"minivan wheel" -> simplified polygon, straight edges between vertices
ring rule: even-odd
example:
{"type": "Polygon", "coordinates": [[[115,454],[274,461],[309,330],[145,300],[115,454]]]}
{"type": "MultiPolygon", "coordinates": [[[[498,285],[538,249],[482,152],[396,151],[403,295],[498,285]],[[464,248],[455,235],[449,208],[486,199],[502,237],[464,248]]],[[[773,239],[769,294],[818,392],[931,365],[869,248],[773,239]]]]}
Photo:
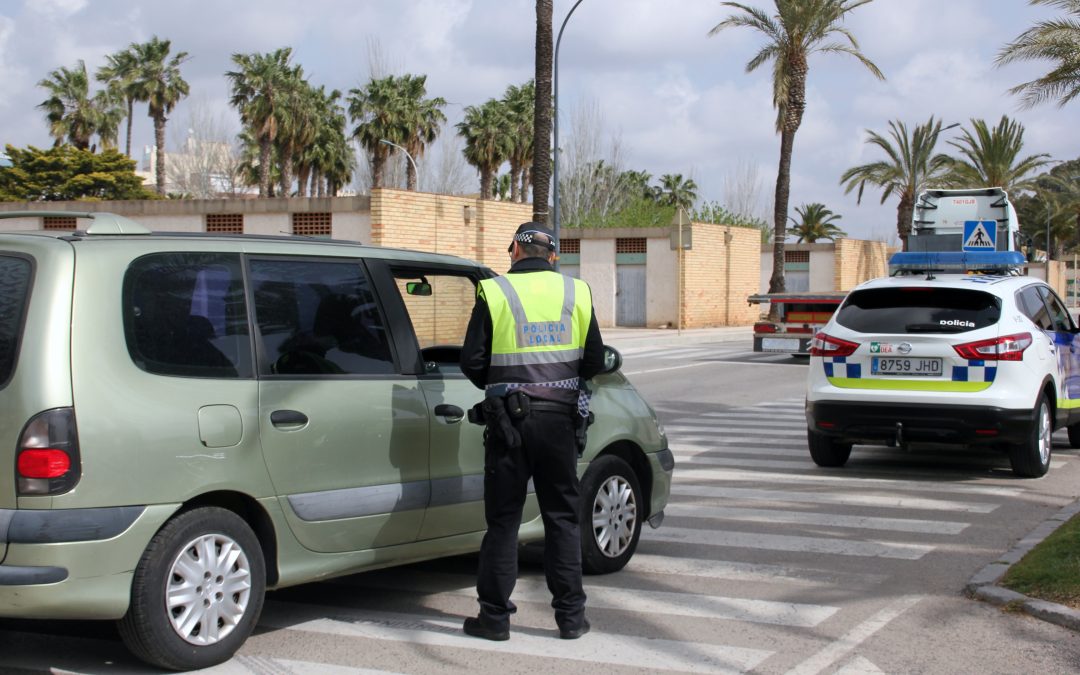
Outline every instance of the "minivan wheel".
{"type": "Polygon", "coordinates": [[[231,511],[214,507],[203,507],[184,512],[169,521],[153,538],[141,557],[133,578],[130,605],[126,614],[118,623],[120,635],[133,654],[149,664],[172,670],[192,670],[216,665],[230,659],[251,633],[261,612],[265,588],[265,564],[258,540],[246,522],[231,511]]]}
{"type": "Polygon", "coordinates": [[[841,443],[824,434],[808,429],[808,444],[811,457],[815,464],[822,467],[843,467],[849,459],[852,448],[852,443],[841,443]]]}
{"type": "Polygon", "coordinates": [[[1014,474],[1021,477],[1040,477],[1046,474],[1050,465],[1053,427],[1050,407],[1045,394],[1041,394],[1036,403],[1032,428],[1024,442],[1009,446],[1009,457],[1014,474]]]}
{"type": "Polygon", "coordinates": [[[581,482],[581,530],[583,571],[588,574],[606,574],[616,572],[624,567],[636,550],[642,525],[640,514],[642,508],[641,491],[637,476],[625,461],[615,456],[601,456],[591,463],[581,482]]]}

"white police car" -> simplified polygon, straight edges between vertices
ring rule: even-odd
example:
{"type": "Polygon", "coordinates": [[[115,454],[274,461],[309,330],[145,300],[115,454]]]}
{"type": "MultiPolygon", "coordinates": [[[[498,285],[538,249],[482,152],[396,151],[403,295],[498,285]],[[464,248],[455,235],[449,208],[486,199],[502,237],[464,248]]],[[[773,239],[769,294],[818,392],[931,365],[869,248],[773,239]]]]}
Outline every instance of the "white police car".
{"type": "Polygon", "coordinates": [[[854,444],[948,443],[1006,449],[1015,475],[1040,477],[1049,469],[1053,429],[1067,425],[1071,447],[1080,447],[1080,342],[1078,331],[1063,302],[1045,282],[995,267],[1005,261],[1016,266],[1024,261],[1020,252],[982,254],[942,253],[897,253],[890,264],[910,274],[871,280],[852,290],[827,325],[815,336],[811,351],[806,406],[809,449],[813,460],[820,466],[843,466],[854,444]],[[985,274],[955,273],[956,269],[982,269],[985,274]]]}

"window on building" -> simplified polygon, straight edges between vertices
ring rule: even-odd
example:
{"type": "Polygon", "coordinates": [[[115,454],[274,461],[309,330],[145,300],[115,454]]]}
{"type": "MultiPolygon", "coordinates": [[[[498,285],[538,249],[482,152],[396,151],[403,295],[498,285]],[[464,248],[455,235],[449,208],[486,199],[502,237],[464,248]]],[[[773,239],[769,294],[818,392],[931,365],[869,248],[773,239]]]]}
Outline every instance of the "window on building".
{"type": "Polygon", "coordinates": [[[244,218],[243,214],[206,214],[206,232],[211,233],[243,234],[244,228],[244,218]]]}
{"type": "Polygon", "coordinates": [[[73,216],[43,216],[43,226],[45,230],[72,230],[76,229],[76,218],[73,216]]]}
{"type": "Polygon", "coordinates": [[[559,243],[560,254],[580,254],[580,239],[562,239],[559,243]]]}
{"type": "Polygon", "coordinates": [[[332,214],[324,212],[322,213],[296,213],[292,214],[292,234],[299,236],[330,237],[332,233],[332,214]]]}
{"type": "Polygon", "coordinates": [[[616,254],[643,254],[647,252],[647,239],[643,237],[638,238],[616,238],[616,254]]]}

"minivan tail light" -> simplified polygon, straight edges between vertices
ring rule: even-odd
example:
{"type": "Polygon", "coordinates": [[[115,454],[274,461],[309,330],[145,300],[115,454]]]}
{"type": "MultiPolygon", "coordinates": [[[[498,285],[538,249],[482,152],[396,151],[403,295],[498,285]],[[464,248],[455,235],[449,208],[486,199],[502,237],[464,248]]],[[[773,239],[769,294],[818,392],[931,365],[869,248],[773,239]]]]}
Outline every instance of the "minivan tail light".
{"type": "Polygon", "coordinates": [[[68,407],[44,411],[34,416],[26,423],[20,436],[16,456],[17,488],[19,496],[56,495],[70,491],[78,482],[81,476],[81,468],[74,410],[68,407]]]}
{"type": "Polygon", "coordinates": [[[810,356],[835,357],[844,357],[853,354],[857,349],[859,344],[831,336],[823,332],[818,332],[814,337],[811,343],[810,356]]]}
{"type": "Polygon", "coordinates": [[[1030,333],[1019,333],[1000,337],[954,345],[954,350],[963,358],[971,360],[1012,361],[1021,361],[1025,350],[1032,344],[1032,337],[1030,333]]]}

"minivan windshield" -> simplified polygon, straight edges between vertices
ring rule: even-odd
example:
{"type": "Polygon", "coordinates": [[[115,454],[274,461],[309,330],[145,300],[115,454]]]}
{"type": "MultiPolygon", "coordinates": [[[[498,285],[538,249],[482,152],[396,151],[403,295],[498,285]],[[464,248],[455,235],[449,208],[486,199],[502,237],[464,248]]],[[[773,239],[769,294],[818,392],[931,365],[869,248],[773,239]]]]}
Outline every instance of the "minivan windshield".
{"type": "Polygon", "coordinates": [[[913,334],[918,333],[956,333],[970,331],[994,325],[1001,316],[1000,299],[992,294],[977,290],[940,287],[913,286],[894,288],[876,288],[853,291],[844,302],[836,314],[836,323],[855,331],[865,333],[913,334]]]}
{"type": "Polygon", "coordinates": [[[17,363],[18,349],[21,340],[26,309],[31,284],[32,266],[28,259],[11,255],[0,255],[0,386],[5,386],[10,379],[17,363]]]}

